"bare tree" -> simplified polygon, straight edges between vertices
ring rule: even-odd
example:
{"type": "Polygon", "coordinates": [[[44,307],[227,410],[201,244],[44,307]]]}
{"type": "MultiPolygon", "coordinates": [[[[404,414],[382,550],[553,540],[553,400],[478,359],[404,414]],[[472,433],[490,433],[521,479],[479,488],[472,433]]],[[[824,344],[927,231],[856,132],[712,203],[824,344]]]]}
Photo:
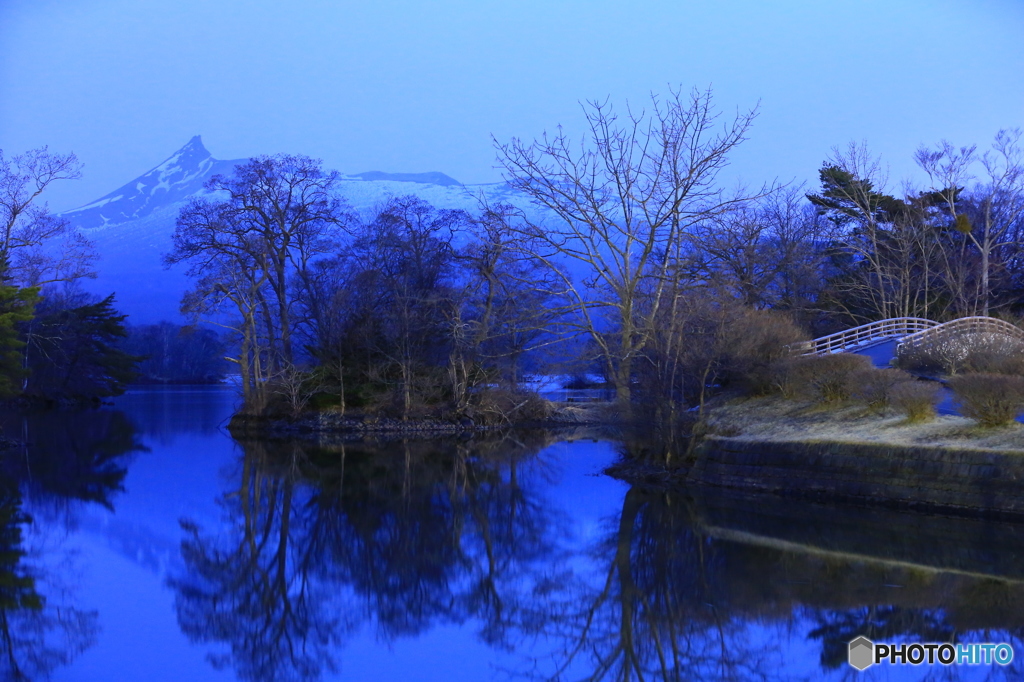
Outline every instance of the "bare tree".
{"type": "Polygon", "coordinates": [[[227,360],[237,365],[240,375],[244,409],[254,413],[260,412],[267,403],[266,381],[270,378],[269,346],[268,330],[259,323],[266,308],[262,305],[265,277],[242,257],[221,254],[219,258],[204,266],[205,275],[198,280],[195,287],[184,295],[181,307],[183,313],[204,321],[213,323],[238,335],[238,357],[226,357],[227,360]]]}
{"type": "Polygon", "coordinates": [[[90,242],[65,219],[50,214],[46,206],[38,203],[40,196],[49,185],[58,180],[79,179],[81,166],[73,153],[64,155],[52,153],[45,146],[7,159],[0,149],[0,257],[9,262],[11,275],[20,286],[37,286],[58,282],[71,282],[83,277],[93,277],[92,267],[95,257],[90,242]]]}
{"type": "Polygon", "coordinates": [[[322,389],[338,394],[340,413],[346,413],[345,367],[349,350],[345,338],[361,306],[359,302],[360,293],[357,287],[359,276],[358,264],[349,249],[339,254],[317,261],[303,276],[296,303],[296,328],[307,351],[322,369],[321,378],[326,382],[322,389]]]}
{"type": "Polygon", "coordinates": [[[734,209],[714,216],[697,227],[690,266],[698,280],[726,287],[738,300],[753,308],[780,308],[799,311],[814,305],[822,285],[824,253],[820,246],[831,237],[830,227],[804,201],[799,187],[773,193],[760,201],[738,206],[734,209]]]}
{"type": "Polygon", "coordinates": [[[551,293],[559,287],[551,270],[524,255],[523,243],[510,222],[516,214],[515,209],[509,205],[486,206],[474,225],[475,238],[455,256],[463,269],[462,305],[454,309],[452,355],[449,362],[449,373],[463,388],[456,388],[456,394],[463,396],[470,383],[468,366],[476,367],[478,371],[500,376],[512,392],[519,390],[523,359],[530,352],[557,341],[556,329],[563,303],[551,293]]]}
{"type": "Polygon", "coordinates": [[[186,297],[186,304],[194,313],[218,313],[224,303],[233,303],[240,317],[241,354],[238,361],[253,398],[259,393],[258,382],[293,371],[295,360],[293,345],[295,289],[305,283],[315,260],[333,251],[349,223],[350,215],[336,191],[338,172],[324,172],[319,161],[302,156],[283,155],[250,159],[248,163],[236,167],[232,177],[213,176],[206,186],[208,190],[227,193],[227,200],[193,199],[180,213],[173,238],[174,248],[164,259],[169,264],[190,262],[189,273],[199,278],[199,286],[186,297]]]}
{"type": "Polygon", "coordinates": [[[377,215],[358,247],[366,280],[373,280],[379,318],[375,350],[397,371],[403,420],[411,415],[414,396],[423,389],[432,390],[436,381],[424,381],[423,373],[443,364],[442,358],[450,355],[450,333],[453,328],[451,310],[457,306],[452,285],[453,233],[468,222],[468,216],[461,211],[437,209],[415,196],[392,198],[377,215]]]}
{"type": "Polygon", "coordinates": [[[979,156],[975,146],[956,148],[944,140],[934,150],[923,147],[915,154],[916,161],[928,174],[933,184],[933,190],[942,200],[955,228],[977,249],[980,258],[979,267],[981,314],[989,315],[992,303],[991,277],[994,257],[1002,248],[1021,245],[1021,223],[1024,218],[1024,148],[1021,144],[1022,133],[1021,129],[999,130],[990,149],[979,156]],[[980,164],[982,171],[981,178],[965,196],[963,191],[970,180],[975,179],[971,168],[980,164]],[[973,211],[966,210],[972,204],[973,211]]]}
{"type": "Polygon", "coordinates": [[[666,288],[671,284],[674,262],[691,227],[748,199],[749,195],[727,196],[717,182],[719,174],[727,165],[727,155],[744,140],[757,110],[740,113],[720,126],[710,90],[685,94],[675,89],[664,100],[652,95],[650,111],[628,112],[621,120],[608,101],[588,103],[583,107],[588,129],[587,139],[577,146],[561,131],[528,143],[515,138],[505,145],[494,141],[506,181],[553,215],[553,221],[541,224],[522,216],[518,230],[542,246],[529,248],[528,252],[556,272],[577,316],[577,330],[590,336],[599,348],[608,376],[614,380],[619,406],[628,408],[634,361],[654,331],[666,288]],[[642,293],[648,303],[637,305],[642,293]]]}

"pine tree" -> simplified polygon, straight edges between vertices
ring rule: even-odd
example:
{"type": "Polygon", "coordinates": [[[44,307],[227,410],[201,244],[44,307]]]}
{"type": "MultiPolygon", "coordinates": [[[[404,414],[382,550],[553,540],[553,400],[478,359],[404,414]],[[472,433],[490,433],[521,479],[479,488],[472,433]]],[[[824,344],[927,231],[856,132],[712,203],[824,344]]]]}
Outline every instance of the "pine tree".
{"type": "Polygon", "coordinates": [[[142,358],[128,354],[117,346],[128,335],[124,325],[126,315],[118,314],[113,305],[113,294],[101,301],[72,308],[57,310],[37,317],[33,337],[33,351],[31,355],[33,373],[30,382],[30,393],[48,397],[93,398],[119,395],[136,376],[136,365],[142,358]]]}
{"type": "Polygon", "coordinates": [[[17,396],[23,390],[23,382],[30,371],[26,368],[22,350],[26,344],[21,337],[20,327],[33,319],[35,306],[39,299],[38,288],[33,287],[23,288],[13,285],[8,274],[8,265],[6,259],[0,259],[0,400],[17,396]]]}

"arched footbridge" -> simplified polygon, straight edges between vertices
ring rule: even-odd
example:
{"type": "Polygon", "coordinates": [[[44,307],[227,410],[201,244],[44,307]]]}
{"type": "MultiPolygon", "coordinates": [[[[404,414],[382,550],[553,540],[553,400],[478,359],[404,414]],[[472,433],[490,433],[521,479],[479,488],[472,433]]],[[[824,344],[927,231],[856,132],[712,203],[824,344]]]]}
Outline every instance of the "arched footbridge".
{"type": "Polygon", "coordinates": [[[852,352],[871,356],[879,364],[887,364],[880,361],[887,351],[890,357],[896,355],[897,348],[911,348],[926,345],[950,335],[988,335],[1010,337],[1024,342],[1024,330],[1006,321],[984,316],[972,316],[941,323],[922,318],[908,317],[892,318],[870,323],[790,346],[791,353],[795,355],[823,355],[831,353],[852,352]],[[882,353],[871,353],[873,349],[882,353]]]}

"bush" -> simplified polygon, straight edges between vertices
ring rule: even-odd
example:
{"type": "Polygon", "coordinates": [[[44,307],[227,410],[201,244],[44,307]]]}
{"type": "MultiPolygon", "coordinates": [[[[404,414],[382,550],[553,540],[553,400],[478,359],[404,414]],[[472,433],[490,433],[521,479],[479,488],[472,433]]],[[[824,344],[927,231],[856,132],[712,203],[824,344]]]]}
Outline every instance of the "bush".
{"type": "Polygon", "coordinates": [[[1010,349],[1006,352],[991,350],[982,350],[972,353],[963,364],[964,372],[997,374],[1017,376],[1024,376],[1024,346],[1014,349],[1010,349]]]}
{"type": "Polygon", "coordinates": [[[931,347],[916,346],[912,347],[897,347],[896,365],[901,369],[909,371],[932,374],[948,373],[948,363],[931,347]]]}
{"type": "Polygon", "coordinates": [[[473,405],[465,411],[479,424],[492,425],[520,422],[543,421],[551,415],[551,404],[534,393],[516,392],[498,388],[488,388],[480,391],[474,395],[473,405]]]}
{"type": "Polygon", "coordinates": [[[802,362],[803,358],[785,358],[772,363],[766,367],[764,383],[767,388],[762,394],[777,392],[787,399],[792,399],[798,396],[799,392],[797,388],[800,384],[800,380],[806,364],[802,362]]]}
{"type": "Polygon", "coordinates": [[[723,378],[725,382],[736,382],[752,395],[766,395],[780,390],[777,380],[779,363],[786,359],[789,346],[807,338],[805,333],[785,314],[774,311],[744,310],[740,316],[729,324],[725,364],[729,369],[723,378]]]}
{"type": "Polygon", "coordinates": [[[976,420],[984,426],[999,426],[1011,423],[1024,408],[1024,377],[987,373],[973,373],[952,377],[949,381],[963,415],[976,420]]]}
{"type": "Polygon", "coordinates": [[[907,417],[909,421],[916,422],[927,421],[932,419],[936,416],[935,407],[938,401],[938,384],[933,382],[913,380],[904,380],[892,386],[889,396],[892,406],[907,417]]]}
{"type": "Polygon", "coordinates": [[[913,377],[904,371],[892,369],[878,369],[874,368],[857,373],[853,378],[853,395],[855,399],[866,404],[871,410],[881,413],[888,409],[892,405],[893,392],[900,384],[914,381],[913,377]]]}
{"type": "Polygon", "coordinates": [[[1024,342],[1014,337],[998,334],[962,333],[946,333],[927,344],[910,348],[900,347],[898,363],[902,369],[926,372],[941,372],[952,375],[962,372],[1024,375],[1024,342]]]}
{"type": "Polygon", "coordinates": [[[847,353],[836,353],[827,355],[802,357],[791,359],[783,369],[786,388],[791,394],[801,396],[821,404],[833,404],[845,401],[851,398],[854,392],[857,377],[873,368],[870,359],[864,356],[847,353]]]}

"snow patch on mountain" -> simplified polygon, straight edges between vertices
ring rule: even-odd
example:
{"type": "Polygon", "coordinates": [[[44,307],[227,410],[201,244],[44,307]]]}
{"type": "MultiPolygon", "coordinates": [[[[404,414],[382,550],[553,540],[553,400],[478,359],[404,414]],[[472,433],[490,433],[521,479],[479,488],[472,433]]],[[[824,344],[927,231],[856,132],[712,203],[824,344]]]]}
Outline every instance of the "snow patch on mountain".
{"type": "Polygon", "coordinates": [[[79,227],[87,229],[119,224],[144,217],[167,205],[184,200],[204,191],[203,185],[212,176],[219,173],[227,173],[244,160],[222,161],[214,159],[202,144],[201,137],[197,135],[165,161],[136,179],[93,202],[60,214],[79,227]]]}
{"type": "MultiPolygon", "coordinates": [[[[177,215],[191,198],[210,194],[203,185],[216,174],[228,175],[245,160],[215,160],[197,135],[161,164],[121,187],[89,204],[60,214],[79,228],[96,246],[100,259],[97,264],[98,278],[84,282],[85,289],[103,296],[115,292],[117,308],[129,315],[129,324],[145,324],[164,320],[181,320],[177,305],[190,284],[182,264],[167,270],[163,265],[162,256],[170,251],[177,215]]],[[[414,195],[441,209],[460,209],[478,215],[485,205],[511,204],[538,218],[541,214],[526,197],[502,183],[464,185],[444,173],[387,173],[373,171],[342,176],[339,191],[349,204],[364,220],[368,220],[392,197],[414,195]]],[[[462,234],[457,242],[464,242],[467,236],[462,234]]]]}
{"type": "Polygon", "coordinates": [[[418,173],[386,173],[378,171],[370,171],[349,176],[352,178],[357,178],[364,181],[373,181],[386,180],[400,182],[407,182],[445,186],[460,185],[463,184],[441,172],[418,173]]]}

